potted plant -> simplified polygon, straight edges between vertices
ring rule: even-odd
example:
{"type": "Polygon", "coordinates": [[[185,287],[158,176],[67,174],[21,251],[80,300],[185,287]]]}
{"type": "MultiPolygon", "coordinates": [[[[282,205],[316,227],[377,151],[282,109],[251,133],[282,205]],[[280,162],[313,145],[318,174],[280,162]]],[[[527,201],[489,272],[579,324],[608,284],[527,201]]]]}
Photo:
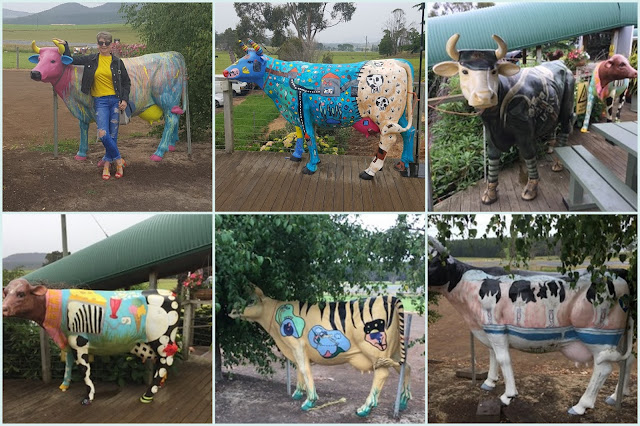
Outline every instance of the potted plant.
{"type": "Polygon", "coordinates": [[[202,300],[212,300],[212,281],[211,277],[204,279],[202,270],[198,270],[198,271],[188,274],[182,285],[189,290],[190,295],[191,295],[195,298],[202,300]]]}
{"type": "Polygon", "coordinates": [[[564,60],[566,66],[575,74],[578,67],[582,67],[586,65],[589,58],[589,54],[581,49],[574,49],[568,53],[564,60]]]}

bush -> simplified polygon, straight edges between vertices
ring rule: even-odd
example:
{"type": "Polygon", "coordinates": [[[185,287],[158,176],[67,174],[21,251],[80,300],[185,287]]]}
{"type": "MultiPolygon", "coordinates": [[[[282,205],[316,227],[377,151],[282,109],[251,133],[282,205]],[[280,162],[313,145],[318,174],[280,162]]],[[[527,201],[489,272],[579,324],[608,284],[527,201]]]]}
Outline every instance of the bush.
{"type": "Polygon", "coordinates": [[[333,64],[333,54],[330,52],[325,52],[322,58],[322,63],[329,64],[333,64]]]}

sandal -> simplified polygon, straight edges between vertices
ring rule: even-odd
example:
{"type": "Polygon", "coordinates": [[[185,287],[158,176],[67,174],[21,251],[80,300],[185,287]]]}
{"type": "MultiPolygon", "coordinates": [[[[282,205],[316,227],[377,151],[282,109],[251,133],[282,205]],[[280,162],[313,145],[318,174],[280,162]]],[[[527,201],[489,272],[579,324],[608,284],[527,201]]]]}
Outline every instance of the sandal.
{"type": "Polygon", "coordinates": [[[116,169],[115,178],[118,179],[122,178],[123,176],[123,168],[125,164],[124,160],[122,159],[118,160],[116,160],[116,169]]]}
{"type": "Polygon", "coordinates": [[[104,180],[108,180],[111,178],[110,169],[108,165],[103,168],[102,179],[104,180]]]}

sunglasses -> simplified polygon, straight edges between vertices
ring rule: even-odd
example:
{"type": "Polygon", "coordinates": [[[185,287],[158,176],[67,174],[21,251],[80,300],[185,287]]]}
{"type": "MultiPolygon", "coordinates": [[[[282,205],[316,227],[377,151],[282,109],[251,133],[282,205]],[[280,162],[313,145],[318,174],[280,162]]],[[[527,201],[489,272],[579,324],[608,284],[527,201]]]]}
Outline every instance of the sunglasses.
{"type": "Polygon", "coordinates": [[[112,43],[109,41],[98,41],[98,45],[103,46],[108,46],[112,43]]]}

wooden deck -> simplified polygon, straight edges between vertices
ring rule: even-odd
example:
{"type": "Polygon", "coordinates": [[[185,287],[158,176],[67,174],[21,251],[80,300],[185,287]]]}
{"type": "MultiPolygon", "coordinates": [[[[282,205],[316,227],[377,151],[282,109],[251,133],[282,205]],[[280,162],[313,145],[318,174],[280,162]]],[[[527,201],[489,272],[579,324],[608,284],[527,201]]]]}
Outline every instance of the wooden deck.
{"type": "Polygon", "coordinates": [[[3,380],[3,423],[90,423],[125,423],[129,424],[146,423],[162,424],[183,423],[212,423],[212,361],[199,358],[193,358],[181,364],[177,373],[170,374],[164,386],[156,395],[152,403],[146,404],[139,402],[139,398],[146,390],[146,385],[127,385],[122,389],[111,383],[95,383],[96,395],[92,405],[84,407],[80,405],[86,389],[84,383],[72,383],[68,391],[62,393],[58,388],[59,382],[55,381],[47,385],[35,380],[3,380]]]}
{"type": "MultiPolygon", "coordinates": [[[[526,183],[526,169],[524,162],[520,161],[499,172],[498,201],[488,206],[481,203],[480,199],[486,185],[482,180],[470,187],[440,202],[435,202],[434,211],[439,212],[564,212],[568,210],[561,200],[568,195],[569,174],[567,170],[557,173],[550,170],[554,160],[549,154],[544,157],[538,159],[538,168],[540,179],[537,198],[529,202],[522,200],[520,195],[526,183]]],[[[609,168],[624,182],[627,162],[627,153],[621,148],[605,141],[603,137],[592,131],[588,133],[581,133],[578,129],[574,129],[569,138],[569,145],[582,145],[609,168]]],[[[637,115],[629,111],[627,103],[623,110],[622,121],[637,120],[637,115]]]]}
{"type": "Polygon", "coordinates": [[[425,212],[425,178],[404,178],[392,168],[398,159],[386,159],[384,168],[371,182],[359,179],[359,173],[368,167],[372,157],[325,155],[320,155],[321,162],[316,173],[310,176],[301,174],[306,161],[295,163],[285,158],[284,153],[238,151],[231,154],[216,150],[215,161],[215,212],[234,212],[257,211],[267,212],[282,211],[353,212],[385,211],[390,212],[425,212]]]}

